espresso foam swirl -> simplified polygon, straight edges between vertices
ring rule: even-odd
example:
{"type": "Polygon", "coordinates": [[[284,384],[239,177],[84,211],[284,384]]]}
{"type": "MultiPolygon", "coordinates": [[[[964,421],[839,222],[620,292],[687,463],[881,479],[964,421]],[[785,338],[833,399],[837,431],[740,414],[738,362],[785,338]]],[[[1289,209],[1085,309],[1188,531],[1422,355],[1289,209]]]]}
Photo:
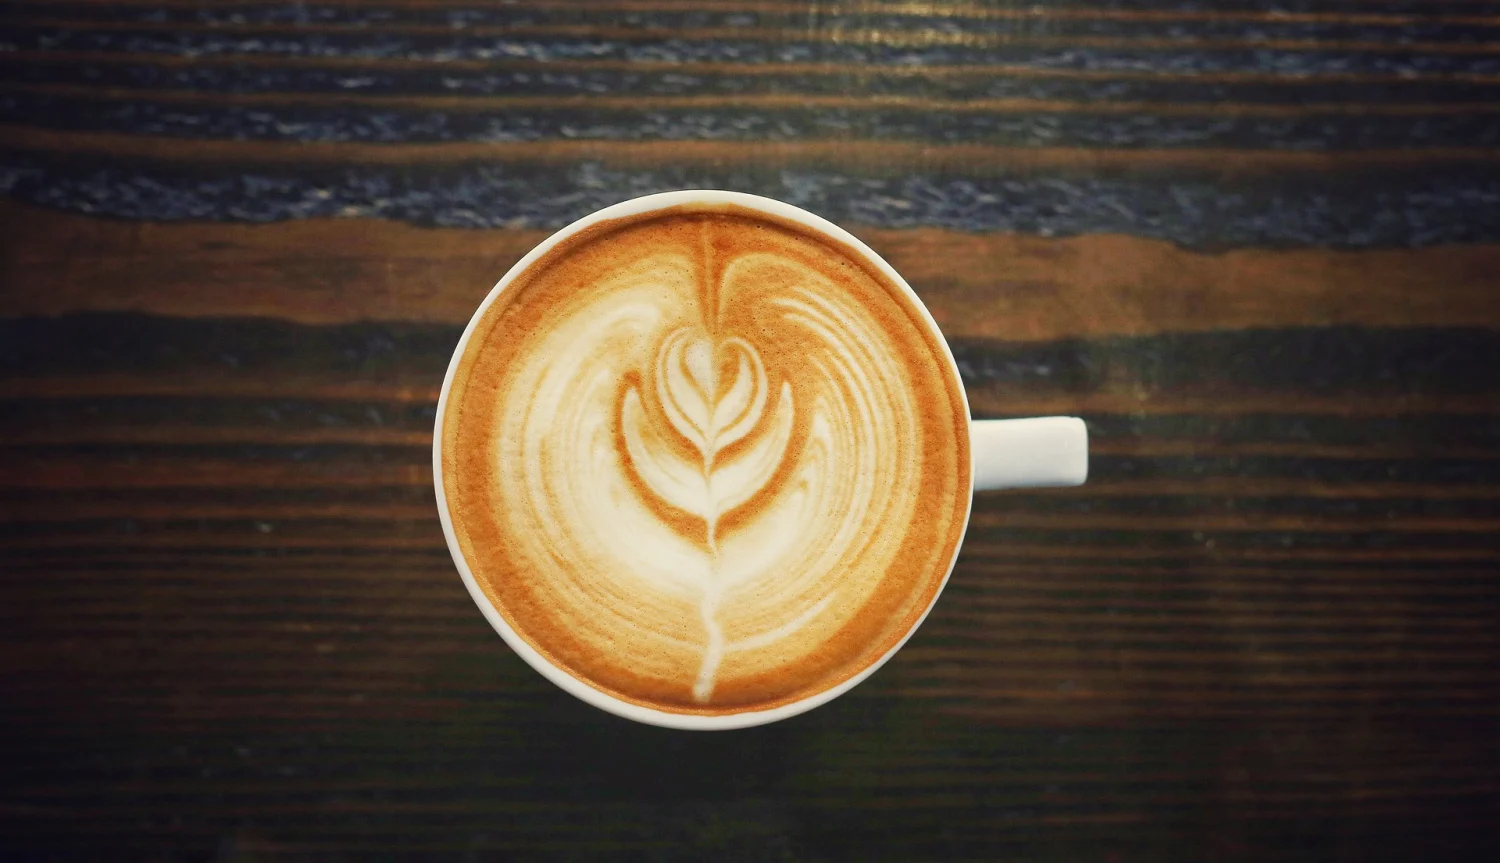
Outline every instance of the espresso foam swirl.
{"type": "Polygon", "coordinates": [[[799,696],[857,672],[902,633],[936,588],[961,528],[967,452],[959,439],[961,404],[931,360],[933,346],[891,289],[824,244],[784,228],[752,231],[742,216],[687,214],[617,230],[570,250],[515,292],[477,353],[504,361],[473,364],[451,446],[473,457],[443,468],[459,480],[454,519],[471,567],[516,630],[566,670],[617,695],[671,709],[722,710],[799,696]]]}

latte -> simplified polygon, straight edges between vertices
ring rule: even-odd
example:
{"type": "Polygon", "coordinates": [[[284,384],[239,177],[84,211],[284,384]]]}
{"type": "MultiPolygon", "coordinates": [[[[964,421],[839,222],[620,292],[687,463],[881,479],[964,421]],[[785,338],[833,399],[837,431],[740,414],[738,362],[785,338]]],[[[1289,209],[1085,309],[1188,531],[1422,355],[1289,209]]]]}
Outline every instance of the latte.
{"type": "Polygon", "coordinates": [[[476,583],[518,636],[563,672],[617,699],[666,712],[715,715],[768,709],[826,691],[878,662],[914,627],[943,583],[968,514],[970,459],[967,409],[942,343],[904,290],[857,251],[809,227],[732,205],[691,204],[595,224],[558,244],[520,273],[480,316],[453,373],[441,429],[441,479],[453,533],[476,583]]]}

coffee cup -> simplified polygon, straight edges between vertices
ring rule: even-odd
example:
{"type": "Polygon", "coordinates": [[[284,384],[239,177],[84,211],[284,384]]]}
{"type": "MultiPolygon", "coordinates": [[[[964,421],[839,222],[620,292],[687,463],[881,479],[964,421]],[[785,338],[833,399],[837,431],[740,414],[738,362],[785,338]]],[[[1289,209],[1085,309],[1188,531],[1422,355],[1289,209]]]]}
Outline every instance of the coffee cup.
{"type": "Polygon", "coordinates": [[[1080,485],[1087,474],[1087,431],[1073,416],[971,421],[958,366],[929,311],[898,273],[859,239],[824,219],[783,202],[735,192],[692,190],[639,197],[588,215],[547,238],[506,273],[481,304],[457,344],[439,397],[434,436],[434,483],[441,524],[457,569],[480,611],[509,646],[543,676],[588,704],[628,719],[674,728],[704,730],[749,727],[794,716],[835,699],[874,673],[909,639],[934,605],[955,564],[975,490],[1080,485]]]}

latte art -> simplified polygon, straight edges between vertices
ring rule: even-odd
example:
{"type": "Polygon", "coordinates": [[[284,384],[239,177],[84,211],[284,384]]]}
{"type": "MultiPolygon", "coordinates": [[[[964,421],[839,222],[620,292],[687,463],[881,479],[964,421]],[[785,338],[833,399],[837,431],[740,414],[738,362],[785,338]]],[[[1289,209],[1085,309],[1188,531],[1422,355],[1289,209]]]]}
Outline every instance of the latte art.
{"type": "Polygon", "coordinates": [[[899,290],[853,254],[809,230],[731,208],[674,210],[608,224],[560,246],[526,270],[481,320],[455,379],[443,431],[445,493],[465,559],[492,602],[520,636],[566,672],[607,693],[663,710],[716,713],[769,707],[833,686],[875,661],[909,630],[945,575],[967,511],[967,434],[961,396],[933,354],[940,349],[899,290]]]}
{"type": "Polygon", "coordinates": [[[757,351],[744,340],[731,337],[720,344],[703,332],[685,328],[668,336],[656,361],[656,395],[671,428],[694,448],[686,460],[674,451],[670,441],[648,419],[639,392],[634,387],[626,392],[620,422],[629,462],[636,475],[660,503],[688,517],[695,528],[701,522],[701,537],[708,560],[696,570],[707,575],[699,587],[701,616],[709,640],[693,691],[696,700],[706,702],[713,689],[714,677],[726,647],[717,614],[726,589],[718,548],[719,518],[744,506],[769,483],[786,453],[793,428],[791,385],[784,383],[768,429],[738,455],[721,457],[759,425],[767,402],[766,372],[757,351]],[[732,382],[721,392],[719,378],[721,347],[731,355],[732,382]]]}

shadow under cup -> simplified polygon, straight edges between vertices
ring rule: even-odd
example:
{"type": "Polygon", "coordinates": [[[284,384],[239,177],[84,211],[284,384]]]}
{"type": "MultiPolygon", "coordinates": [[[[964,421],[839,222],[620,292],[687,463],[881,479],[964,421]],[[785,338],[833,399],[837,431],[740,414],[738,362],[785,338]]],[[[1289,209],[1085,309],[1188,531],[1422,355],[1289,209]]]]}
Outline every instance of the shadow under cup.
{"type": "Polygon", "coordinates": [[[680,728],[737,728],[795,715],[845,692],[890,657],[925,617],[951,570],[968,519],[972,486],[968,408],[955,364],[933,320],[900,276],[850,234],[801,210],[763,198],[722,192],[682,192],[637,199],[596,213],[552,236],[507,273],[476,313],[458,345],[439,400],[433,459],[440,515],[456,563],[476,603],[506,641],[545,676],[583,700],[627,718],[680,728]]]}

